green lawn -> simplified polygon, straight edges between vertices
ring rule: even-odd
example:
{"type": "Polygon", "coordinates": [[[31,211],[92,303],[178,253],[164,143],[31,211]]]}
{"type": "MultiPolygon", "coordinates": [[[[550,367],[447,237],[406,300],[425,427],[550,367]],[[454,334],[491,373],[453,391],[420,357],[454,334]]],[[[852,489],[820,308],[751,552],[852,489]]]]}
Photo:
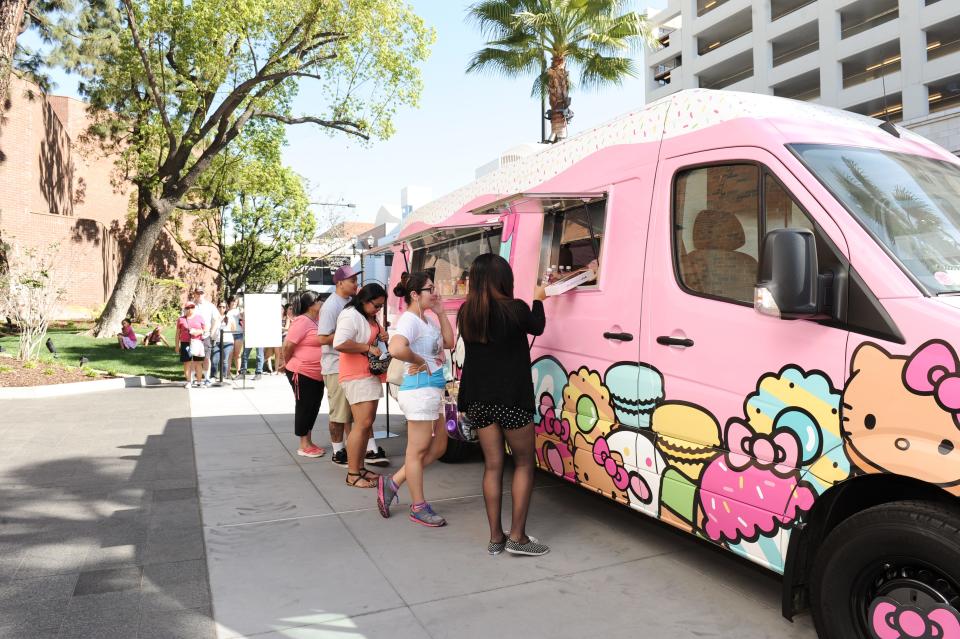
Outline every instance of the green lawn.
{"type": "MultiPolygon", "coordinates": [[[[178,379],[182,377],[182,367],[177,356],[172,349],[162,346],[139,346],[131,351],[120,350],[115,338],[97,339],[71,328],[52,328],[48,333],[59,353],[57,360],[61,365],[79,367],[80,356],[86,356],[90,363],[86,365],[96,370],[131,375],[148,375],[164,379],[178,379]]],[[[0,344],[6,352],[16,355],[18,348],[18,340],[15,334],[0,337],[0,344]]],[[[163,330],[164,337],[173,345],[174,329],[171,327],[163,330]]],[[[41,351],[41,361],[54,360],[53,356],[44,347],[41,351]]],[[[135,325],[134,330],[141,336],[149,330],[145,326],[135,325]]]]}
{"type": "MultiPolygon", "coordinates": [[[[141,344],[132,351],[120,349],[115,338],[97,339],[85,334],[89,326],[75,327],[69,324],[52,328],[47,332],[58,351],[59,357],[55,360],[64,366],[79,367],[80,356],[86,356],[90,362],[85,366],[114,374],[137,375],[147,375],[169,380],[178,380],[183,378],[183,369],[178,356],[173,351],[175,329],[171,327],[163,328],[163,335],[172,346],[142,346],[142,338],[152,327],[135,324],[134,329],[140,338],[141,344]]],[[[6,353],[16,355],[18,351],[18,340],[16,335],[6,335],[0,332],[0,344],[6,353]]],[[[55,359],[45,348],[41,346],[41,362],[55,359]]],[[[250,355],[249,371],[254,369],[255,354],[254,350],[250,355]]]]}

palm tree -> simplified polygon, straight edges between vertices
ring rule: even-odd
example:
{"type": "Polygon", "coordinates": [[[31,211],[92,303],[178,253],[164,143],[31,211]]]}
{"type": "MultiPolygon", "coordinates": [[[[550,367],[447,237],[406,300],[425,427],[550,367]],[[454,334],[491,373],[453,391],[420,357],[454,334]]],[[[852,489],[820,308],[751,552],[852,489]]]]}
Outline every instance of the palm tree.
{"type": "Polygon", "coordinates": [[[573,87],[568,70],[568,62],[580,70],[579,84],[585,88],[600,88],[606,85],[620,85],[625,78],[638,76],[634,61],[630,56],[641,43],[654,46],[652,28],[645,16],[633,11],[625,11],[628,0],[483,0],[468,7],[468,18],[476,22],[489,39],[486,47],[475,53],[466,71],[490,71],[511,77],[536,74],[531,95],[543,97],[545,90],[550,102],[551,140],[555,141],[566,137],[566,127],[571,117],[569,92],[573,87]]]}

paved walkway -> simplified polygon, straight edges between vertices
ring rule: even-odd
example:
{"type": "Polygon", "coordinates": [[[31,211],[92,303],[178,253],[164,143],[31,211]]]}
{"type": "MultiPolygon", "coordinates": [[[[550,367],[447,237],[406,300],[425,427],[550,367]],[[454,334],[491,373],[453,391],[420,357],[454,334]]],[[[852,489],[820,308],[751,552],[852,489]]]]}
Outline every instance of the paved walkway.
{"type": "MultiPolygon", "coordinates": [[[[198,477],[214,612],[219,637],[376,639],[427,638],[488,639],[495,634],[505,638],[627,637],[672,638],[714,637],[811,639],[815,636],[808,616],[792,624],[779,616],[779,582],[771,575],[625,508],[539,473],[528,530],[552,546],[553,551],[543,558],[488,557],[485,550],[488,537],[480,491],[480,460],[453,465],[437,464],[427,471],[427,496],[450,525],[441,529],[425,529],[409,522],[404,515],[410,498],[404,489],[396,517],[383,521],[376,509],[374,491],[344,486],[344,470],[331,464],[328,457],[314,460],[296,456],[292,420],[292,398],[285,379],[266,377],[252,391],[214,390],[190,391],[198,477]]],[[[389,455],[400,462],[403,437],[382,441],[389,455]]],[[[326,442],[324,416],[320,419],[317,442],[326,442]]],[[[394,431],[403,419],[391,418],[394,431]]],[[[376,428],[385,427],[382,414],[376,428]]]]}
{"type": "MultiPolygon", "coordinates": [[[[431,467],[427,472],[428,497],[450,523],[444,529],[424,529],[406,520],[407,491],[396,517],[384,521],[376,511],[373,491],[348,488],[343,482],[345,472],[328,461],[297,457],[292,432],[292,398],[285,378],[265,377],[254,390],[157,388],[119,390],[66,398],[3,401],[0,410],[0,637],[125,639],[241,637],[310,639],[499,638],[635,637],[660,638],[724,637],[813,639],[808,616],[791,625],[779,616],[779,584],[773,576],[623,507],[539,473],[529,529],[553,547],[545,558],[489,557],[480,486],[480,460],[431,467]]],[[[399,461],[403,437],[382,441],[389,454],[399,461]]]]}
{"type": "Polygon", "coordinates": [[[160,387],[100,392],[56,399],[0,400],[0,637],[20,639],[45,638],[149,639],[160,638],[206,639],[214,637],[196,480],[187,392],[180,388],[160,387]]]}

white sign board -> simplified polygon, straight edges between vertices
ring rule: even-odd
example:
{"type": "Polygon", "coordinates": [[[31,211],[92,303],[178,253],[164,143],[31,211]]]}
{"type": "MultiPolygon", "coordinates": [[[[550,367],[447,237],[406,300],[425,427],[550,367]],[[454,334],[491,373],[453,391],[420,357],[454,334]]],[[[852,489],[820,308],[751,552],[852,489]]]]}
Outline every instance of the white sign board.
{"type": "Polygon", "coordinates": [[[244,294],[244,347],[278,347],[282,345],[282,299],[280,294],[244,294]]]}

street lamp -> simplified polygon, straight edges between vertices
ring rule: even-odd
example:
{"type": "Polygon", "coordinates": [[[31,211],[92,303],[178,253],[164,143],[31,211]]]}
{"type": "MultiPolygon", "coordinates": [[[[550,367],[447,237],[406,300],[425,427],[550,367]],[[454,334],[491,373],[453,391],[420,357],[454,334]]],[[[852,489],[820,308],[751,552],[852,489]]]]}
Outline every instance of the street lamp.
{"type": "Polygon", "coordinates": [[[327,206],[341,206],[349,208],[356,208],[356,203],[331,202],[309,202],[308,204],[312,205],[327,206]]]}

